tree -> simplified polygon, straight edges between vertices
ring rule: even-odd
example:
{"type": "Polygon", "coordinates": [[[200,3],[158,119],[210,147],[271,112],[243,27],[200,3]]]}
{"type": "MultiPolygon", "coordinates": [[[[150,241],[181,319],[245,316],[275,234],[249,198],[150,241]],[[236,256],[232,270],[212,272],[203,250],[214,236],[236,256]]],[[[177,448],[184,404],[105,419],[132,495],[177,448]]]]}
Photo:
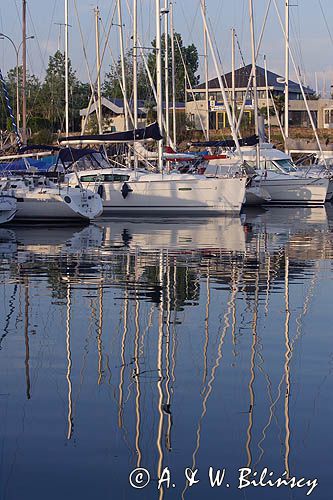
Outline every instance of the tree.
{"type": "MultiPolygon", "coordinates": [[[[43,116],[51,122],[54,130],[61,129],[63,128],[65,107],[65,57],[63,53],[58,50],[54,55],[49,57],[49,61],[44,82],[42,88],[41,103],[43,107],[43,116]]],[[[74,94],[79,85],[79,82],[69,60],[68,67],[68,78],[70,94],[74,94]]],[[[71,103],[71,99],[69,97],[69,103],[71,103]]]]}
{"type": "MultiPolygon", "coordinates": [[[[122,76],[121,59],[119,58],[117,62],[111,66],[110,71],[105,75],[104,84],[103,82],[102,92],[105,97],[109,99],[116,98],[123,99],[123,92],[120,83],[122,80],[122,76]]],[[[150,86],[147,74],[143,62],[138,59],[137,77],[138,89],[138,99],[146,101],[153,97],[153,92],[150,86]]],[[[133,59],[130,51],[126,54],[124,64],[125,68],[126,90],[128,99],[130,100],[133,92],[133,59]]]]}
{"type": "MultiPolygon", "coordinates": [[[[195,45],[191,44],[186,47],[183,43],[182,36],[178,33],[174,33],[175,59],[175,84],[176,101],[185,101],[185,76],[187,72],[192,87],[199,83],[199,76],[195,76],[199,66],[199,58],[197,49],[195,45]],[[184,63],[186,67],[186,71],[185,72],[184,63]]],[[[155,50],[148,55],[148,66],[153,76],[156,76],[156,52],[155,50]]],[[[168,35],[168,58],[169,80],[171,83],[172,67],[171,44],[171,37],[168,35]]],[[[162,45],[162,68],[164,68],[165,60],[165,41],[163,37],[161,45],[162,45]]],[[[152,46],[156,48],[156,38],[152,42],[152,46]]],[[[186,79],[186,87],[188,87],[188,82],[186,79]]],[[[163,89],[163,97],[164,95],[165,89],[163,89]]]]}
{"type": "MultiPolygon", "coordinates": [[[[194,86],[198,84],[200,78],[196,75],[199,65],[198,51],[194,44],[184,46],[181,34],[174,33],[175,53],[175,69],[176,91],[176,101],[185,101],[185,70],[183,62],[184,61],[191,85],[194,86]]],[[[121,80],[121,61],[119,58],[117,63],[112,65],[109,73],[105,74],[105,80],[103,86],[103,95],[108,98],[123,98],[120,82],[121,80]]],[[[138,85],[138,98],[147,102],[154,100],[153,94],[145,67],[142,61],[139,58],[137,75],[138,85]]],[[[126,54],[124,63],[125,67],[126,85],[126,89],[129,100],[133,90],[133,64],[131,51],[126,54]]],[[[152,42],[152,50],[148,55],[148,66],[154,82],[156,82],[156,38],[152,42]]],[[[171,90],[172,63],[171,50],[171,38],[169,35],[168,40],[168,61],[170,88],[171,90]]],[[[165,41],[163,37],[162,42],[162,66],[164,69],[165,53],[165,41]]],[[[165,90],[163,86],[163,99],[165,94],[165,90]]]]}

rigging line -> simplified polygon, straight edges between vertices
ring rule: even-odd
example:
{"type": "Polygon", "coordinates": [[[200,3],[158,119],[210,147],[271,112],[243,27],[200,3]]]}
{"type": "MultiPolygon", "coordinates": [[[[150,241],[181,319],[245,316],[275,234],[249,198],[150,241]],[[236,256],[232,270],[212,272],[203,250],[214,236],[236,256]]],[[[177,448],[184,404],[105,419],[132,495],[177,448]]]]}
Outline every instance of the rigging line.
{"type": "Polygon", "coordinates": [[[235,35],[237,47],[239,51],[240,55],[243,65],[243,67],[246,67],[245,59],[244,58],[241,47],[238,37],[237,33],[235,30],[235,35]]]}
{"type": "Polygon", "coordinates": [[[80,35],[82,46],[86,67],[88,74],[89,82],[91,89],[92,94],[94,103],[97,110],[97,102],[95,96],[95,85],[93,85],[90,70],[87,56],[86,47],[84,41],[83,33],[77,6],[77,0],[74,0],[74,6],[78,24],[80,35]]]}
{"type": "MultiPolygon", "coordinates": [[[[205,129],[202,120],[201,115],[199,111],[198,104],[193,89],[188,73],[182,52],[180,46],[179,41],[177,36],[175,36],[176,45],[177,45],[184,69],[186,78],[192,95],[193,100],[194,100],[197,113],[197,115],[199,118],[201,128],[203,132],[204,133],[205,133],[205,129]]],[[[185,91],[186,93],[186,88],[185,91]]]]}
{"type": "MultiPolygon", "coordinates": [[[[154,83],[148,63],[144,53],[144,48],[142,48],[146,45],[142,45],[139,35],[138,35],[137,39],[138,41],[139,47],[146,72],[153,94],[154,98],[157,104],[157,96],[156,87],[154,83]]],[[[131,18],[131,19],[133,23],[133,17],[129,4],[128,0],[126,0],[126,4],[128,8],[128,12],[131,18]]],[[[162,124],[165,131],[166,128],[166,123],[164,114],[163,113],[162,120],[162,124]]],[[[170,136],[168,138],[171,146],[174,150],[176,146],[176,144],[175,146],[170,136]]],[[[131,118],[132,114],[130,109],[129,108],[130,116],[131,118]]],[[[132,121],[133,123],[133,119],[132,117],[132,121]]]]}
{"type": "Polygon", "coordinates": [[[321,0],[318,0],[319,5],[323,16],[324,22],[330,38],[332,44],[333,46],[333,37],[328,24],[327,19],[324,12],[321,0]]]}
{"type": "MultiPolygon", "coordinates": [[[[123,82],[118,70],[117,62],[114,57],[109,41],[109,37],[106,37],[105,48],[106,50],[106,46],[108,47],[112,60],[118,80],[119,85],[123,96],[124,103],[124,107],[126,106],[129,118],[133,124],[133,120],[134,121],[132,112],[129,105],[128,100],[125,99],[125,89],[123,85],[123,82]]],[[[105,36],[105,29],[103,21],[101,19],[101,23],[104,34],[105,36]]],[[[110,33],[112,22],[110,25],[109,32],[110,33]]],[[[103,54],[104,56],[104,52],[103,50],[103,54]]]]}
{"type": "Polygon", "coordinates": [[[284,27],[280,13],[277,5],[276,0],[273,0],[275,9],[283,35],[288,47],[290,58],[294,67],[299,85],[301,90],[303,99],[313,131],[317,144],[325,165],[325,169],[327,169],[327,164],[325,156],[324,156],[317,129],[314,123],[313,117],[310,111],[304,88],[298,74],[293,51],[290,45],[289,41],[286,37],[286,33],[284,27]]]}
{"type": "Polygon", "coordinates": [[[192,35],[194,30],[193,29],[193,25],[194,27],[197,20],[200,6],[200,1],[197,5],[197,7],[195,11],[192,23],[192,26],[190,26],[188,20],[189,16],[185,14],[184,9],[182,2],[180,2],[182,13],[184,17],[188,32],[189,37],[192,43],[194,43],[194,39],[192,35]]]}
{"type": "MultiPolygon", "coordinates": [[[[55,0],[54,3],[51,19],[50,25],[48,33],[46,47],[45,45],[44,55],[42,54],[35,27],[32,18],[29,7],[28,5],[28,12],[29,18],[33,26],[34,35],[37,40],[37,42],[39,50],[41,57],[41,61],[43,70],[46,72],[46,63],[45,63],[47,48],[50,40],[51,32],[51,28],[53,24],[53,22],[55,10],[58,0],[55,0]]],[[[42,91],[42,87],[41,85],[33,100],[31,103],[31,108],[28,112],[28,117],[29,119],[32,115],[32,111],[36,104],[38,98],[39,98],[42,91]]],[[[61,117],[58,110],[58,117],[61,121],[61,117]]],[[[30,57],[28,52],[29,61],[30,63],[30,57]]]]}
{"type": "MultiPolygon", "coordinates": [[[[271,6],[272,0],[268,0],[263,22],[258,42],[256,50],[255,58],[255,62],[257,62],[257,60],[261,46],[265,30],[269,12],[271,6]]],[[[251,70],[244,98],[241,109],[240,111],[236,129],[237,133],[240,128],[240,127],[244,111],[249,90],[252,83],[253,74],[252,70],[251,70]]]]}
{"type": "Polygon", "coordinates": [[[291,29],[293,34],[294,32],[294,37],[298,46],[299,57],[300,65],[302,69],[305,80],[306,71],[301,40],[301,31],[300,20],[299,11],[297,8],[297,21],[293,12],[292,10],[291,13],[291,29]],[[297,27],[296,25],[297,22],[297,27]]]}
{"type": "MultiPolygon", "coordinates": [[[[43,69],[46,70],[46,67],[44,63],[42,51],[40,46],[39,39],[34,23],[29,6],[28,2],[27,5],[27,9],[29,20],[32,26],[33,30],[33,34],[37,43],[39,54],[41,58],[43,69]]],[[[30,67],[33,68],[33,64],[28,49],[28,55],[30,67]]],[[[32,73],[34,73],[33,69],[32,68],[32,73]]]]}
{"type": "MultiPolygon", "coordinates": [[[[103,21],[101,18],[100,20],[103,31],[103,34],[105,38],[105,43],[103,48],[101,61],[100,68],[100,72],[101,70],[103,61],[110,34],[116,10],[116,0],[114,2],[114,6],[113,13],[110,20],[110,24],[107,33],[104,27],[103,21]]],[[[97,81],[99,75],[98,75],[95,81],[94,86],[91,90],[91,95],[90,97],[86,115],[83,124],[82,130],[82,134],[84,134],[87,123],[89,117],[90,111],[93,102],[94,100],[95,107],[97,111],[97,106],[95,96],[95,88],[97,81]]],[[[113,61],[114,61],[113,57],[111,52],[111,55],[113,61]]],[[[97,62],[96,60],[96,64],[97,66],[97,62]]]]}

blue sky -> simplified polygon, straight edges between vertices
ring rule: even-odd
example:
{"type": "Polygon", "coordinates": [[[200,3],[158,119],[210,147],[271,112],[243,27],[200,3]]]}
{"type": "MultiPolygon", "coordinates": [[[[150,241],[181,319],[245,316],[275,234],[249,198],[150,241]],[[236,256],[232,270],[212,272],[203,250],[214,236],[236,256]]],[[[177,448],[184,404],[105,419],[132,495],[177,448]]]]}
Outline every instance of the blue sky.
{"type": "MultiPolygon", "coordinates": [[[[291,44],[296,56],[296,61],[304,81],[308,84],[315,85],[315,73],[317,73],[319,90],[326,86],[327,92],[333,78],[333,43],[328,32],[320,7],[320,0],[295,0],[291,9],[291,44]]],[[[59,28],[55,23],[64,23],[64,0],[27,0],[28,8],[28,35],[34,35],[36,39],[28,41],[29,70],[39,76],[43,75],[50,54],[56,52],[59,42],[59,28]]],[[[224,70],[230,71],[231,50],[230,31],[233,26],[236,30],[242,54],[246,62],[250,62],[250,55],[248,11],[248,0],[207,0],[208,15],[219,50],[224,70]]],[[[70,57],[80,78],[84,81],[89,79],[82,48],[80,26],[87,53],[90,72],[93,74],[95,64],[94,45],[94,16],[93,11],[97,4],[92,0],[69,0],[70,8],[70,57]]],[[[200,0],[174,0],[175,29],[182,34],[186,43],[194,42],[202,55],[202,26],[199,6],[200,0]]],[[[266,54],[269,69],[282,73],[284,65],[283,38],[273,5],[270,12],[262,47],[260,51],[259,64],[262,63],[263,54],[266,54]]],[[[21,0],[2,0],[0,4],[0,30],[19,43],[21,34],[21,0]]],[[[155,23],[154,16],[155,0],[138,0],[139,8],[139,31],[143,46],[149,46],[154,36],[155,23]]],[[[0,65],[3,72],[16,65],[14,51],[7,40],[0,40],[0,65]]],[[[98,4],[105,31],[109,25],[116,0],[100,0],[98,4]]],[[[268,0],[254,0],[256,31],[258,37],[268,0]]],[[[133,0],[122,0],[125,29],[125,43],[130,48],[131,23],[127,5],[131,6],[133,0]]],[[[329,0],[321,0],[322,7],[333,37],[333,2],[329,0]]],[[[118,34],[119,28],[112,26],[109,42],[114,58],[119,54],[118,34]]],[[[102,69],[106,71],[112,60],[111,52],[107,47],[102,69]]],[[[284,0],[277,0],[281,13],[283,13],[284,0]]],[[[214,67],[210,64],[210,76],[215,76],[214,67]]],[[[241,65],[240,55],[237,51],[237,65],[241,65]]],[[[61,33],[60,47],[63,48],[63,33],[61,33]]],[[[293,67],[290,74],[295,78],[293,67]]],[[[202,66],[198,73],[203,75],[202,66]]],[[[102,30],[102,46],[104,36],[102,30]]]]}

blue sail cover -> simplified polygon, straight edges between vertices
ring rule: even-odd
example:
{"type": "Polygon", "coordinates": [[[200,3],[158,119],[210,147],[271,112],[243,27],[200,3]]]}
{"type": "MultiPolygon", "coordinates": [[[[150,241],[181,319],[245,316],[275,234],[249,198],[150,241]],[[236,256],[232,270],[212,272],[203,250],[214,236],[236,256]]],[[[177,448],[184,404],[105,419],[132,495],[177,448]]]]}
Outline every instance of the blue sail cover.
{"type": "Polygon", "coordinates": [[[49,168],[55,164],[57,160],[57,155],[49,155],[51,156],[43,157],[38,159],[32,158],[19,158],[15,160],[10,161],[1,162],[1,156],[0,159],[0,171],[25,171],[29,168],[32,167],[44,172],[49,170],[49,168]]]}

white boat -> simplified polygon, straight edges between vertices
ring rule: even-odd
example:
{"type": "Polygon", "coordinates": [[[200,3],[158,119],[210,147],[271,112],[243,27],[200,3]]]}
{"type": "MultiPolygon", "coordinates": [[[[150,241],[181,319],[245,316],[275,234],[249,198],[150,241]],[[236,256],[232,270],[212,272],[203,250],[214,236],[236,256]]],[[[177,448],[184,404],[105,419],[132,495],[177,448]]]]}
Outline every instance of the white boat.
{"type": "MultiPolygon", "coordinates": [[[[244,169],[239,159],[225,158],[227,159],[219,159],[209,160],[207,163],[204,174],[208,177],[224,177],[232,175],[243,175],[244,169]]],[[[271,197],[268,191],[260,185],[254,185],[253,180],[253,174],[248,176],[248,180],[246,184],[244,206],[258,206],[271,201],[271,197]]]]}
{"type": "MultiPolygon", "coordinates": [[[[193,175],[176,173],[164,174],[146,172],[120,168],[108,168],[103,170],[79,171],[78,175],[82,185],[99,193],[103,200],[103,207],[105,212],[109,211],[116,213],[124,212],[134,214],[170,213],[177,214],[198,214],[213,213],[238,214],[241,209],[245,193],[246,177],[208,178],[202,175],[193,175]]],[[[72,186],[77,182],[74,174],[67,174],[66,178],[72,186]]]]}
{"type": "Polygon", "coordinates": [[[3,224],[9,222],[14,218],[17,211],[17,202],[16,198],[12,196],[8,193],[6,191],[2,192],[0,190],[0,224],[3,224]]]}
{"type": "MultiPolygon", "coordinates": [[[[66,174],[64,179],[72,186],[76,186],[79,178],[81,185],[100,194],[103,200],[104,212],[140,214],[174,214],[178,215],[187,214],[203,215],[207,213],[212,214],[239,214],[243,203],[247,176],[239,176],[219,178],[208,178],[204,175],[182,174],[178,172],[162,173],[150,173],[145,170],[133,170],[129,168],[113,167],[106,160],[101,153],[90,151],[86,156],[82,156],[70,166],[75,170],[66,174]]],[[[63,166],[68,168],[68,164],[63,166]]]]}
{"type": "Polygon", "coordinates": [[[41,175],[31,175],[27,176],[15,176],[5,177],[0,179],[0,192],[9,193],[16,199],[16,209],[15,220],[19,219],[45,221],[83,219],[90,220],[102,214],[103,208],[100,196],[92,191],[83,188],[79,186],[75,188],[69,186],[57,185],[49,179],[41,175]]]}
{"type": "Polygon", "coordinates": [[[329,183],[327,192],[326,197],[326,201],[331,201],[333,197],[333,173],[331,163],[323,161],[309,166],[305,165],[298,169],[300,173],[303,173],[303,175],[313,177],[319,177],[328,179],[329,183]]]}
{"type": "Polygon", "coordinates": [[[242,147],[243,160],[255,169],[258,176],[253,179],[253,185],[266,189],[271,197],[270,203],[283,204],[323,205],[325,202],[329,184],[329,180],[323,177],[315,176],[314,177],[306,176],[295,166],[290,157],[281,151],[274,149],[271,144],[260,144],[260,169],[256,163],[256,149],[253,147],[242,147]]]}

